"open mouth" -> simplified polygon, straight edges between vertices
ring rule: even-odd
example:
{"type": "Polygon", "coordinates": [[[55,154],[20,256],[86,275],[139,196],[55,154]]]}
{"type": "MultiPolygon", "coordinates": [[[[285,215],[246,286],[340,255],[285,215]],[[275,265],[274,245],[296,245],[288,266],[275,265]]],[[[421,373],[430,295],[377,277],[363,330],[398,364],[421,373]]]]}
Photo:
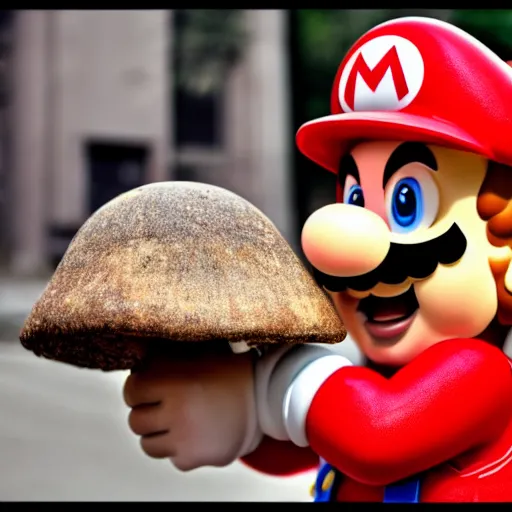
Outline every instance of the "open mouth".
{"type": "Polygon", "coordinates": [[[383,340],[388,341],[406,332],[414,319],[415,314],[419,307],[413,285],[407,291],[398,296],[386,298],[387,297],[378,297],[371,295],[361,300],[358,306],[358,310],[365,316],[365,326],[370,335],[378,340],[383,340]]]}

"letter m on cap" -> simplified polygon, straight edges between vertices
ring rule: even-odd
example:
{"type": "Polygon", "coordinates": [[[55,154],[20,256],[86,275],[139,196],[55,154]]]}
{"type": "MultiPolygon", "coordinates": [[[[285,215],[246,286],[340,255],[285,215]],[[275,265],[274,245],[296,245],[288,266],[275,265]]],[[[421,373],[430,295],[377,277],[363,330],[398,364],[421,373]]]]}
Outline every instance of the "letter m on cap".
{"type": "Polygon", "coordinates": [[[395,88],[398,101],[402,100],[408,93],[409,91],[400,60],[395,46],[393,46],[382,58],[373,69],[369,68],[362,54],[360,52],[354,63],[347,80],[344,96],[346,104],[354,111],[354,107],[357,75],[359,75],[374,93],[388,70],[390,68],[395,88]]]}

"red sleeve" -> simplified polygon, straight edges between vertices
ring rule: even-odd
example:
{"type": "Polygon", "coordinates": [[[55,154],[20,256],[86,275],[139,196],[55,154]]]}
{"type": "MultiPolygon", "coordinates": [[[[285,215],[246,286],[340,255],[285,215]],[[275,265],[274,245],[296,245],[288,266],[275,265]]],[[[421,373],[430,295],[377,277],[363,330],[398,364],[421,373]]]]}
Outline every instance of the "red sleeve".
{"type": "Polygon", "coordinates": [[[492,440],[504,430],[512,414],[512,375],[510,361],[499,349],[482,341],[458,339],[440,343],[428,349],[388,380],[368,368],[356,367],[344,367],[329,377],[316,394],[307,416],[306,427],[308,438],[312,449],[348,476],[368,485],[387,485],[442,463],[478,445],[492,440]]]}
{"type": "Polygon", "coordinates": [[[281,476],[289,476],[316,468],[319,464],[319,457],[309,448],[300,448],[290,442],[284,441],[278,441],[266,436],[255,451],[241,459],[242,462],[254,469],[270,475],[281,476]]]}

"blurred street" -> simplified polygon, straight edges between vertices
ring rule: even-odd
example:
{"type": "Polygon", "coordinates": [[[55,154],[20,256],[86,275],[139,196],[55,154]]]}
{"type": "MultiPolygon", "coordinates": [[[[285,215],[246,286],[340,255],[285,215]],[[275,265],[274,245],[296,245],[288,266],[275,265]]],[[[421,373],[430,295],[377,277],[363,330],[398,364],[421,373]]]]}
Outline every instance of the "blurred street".
{"type": "Polygon", "coordinates": [[[0,282],[0,500],[86,500],[253,501],[305,501],[310,500],[308,490],[315,476],[309,475],[285,479],[269,478],[248,470],[238,463],[224,469],[205,469],[186,474],[178,472],[166,461],[155,461],[144,456],[135,437],[131,435],[126,424],[127,410],[122,402],[121,391],[125,372],[108,374],[80,369],[37,358],[22,348],[16,337],[19,325],[45,286],[45,281],[25,281],[21,283],[5,279],[0,282]]]}

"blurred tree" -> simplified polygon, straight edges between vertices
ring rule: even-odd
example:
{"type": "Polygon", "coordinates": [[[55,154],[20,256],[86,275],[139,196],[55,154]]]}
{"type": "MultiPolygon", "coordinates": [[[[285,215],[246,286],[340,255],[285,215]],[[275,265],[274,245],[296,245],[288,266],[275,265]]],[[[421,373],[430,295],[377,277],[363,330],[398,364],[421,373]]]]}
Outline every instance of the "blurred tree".
{"type": "Polygon", "coordinates": [[[512,47],[512,10],[455,10],[451,21],[455,24],[466,30],[474,35],[477,33],[481,34],[486,33],[493,36],[492,37],[498,42],[508,47],[512,47]]]}
{"type": "Polygon", "coordinates": [[[504,60],[508,61],[512,60],[512,10],[455,10],[450,21],[478,39],[504,60]]]}
{"type": "Polygon", "coordinates": [[[189,92],[196,95],[210,94],[218,91],[225,81],[227,72],[243,53],[248,38],[245,24],[244,11],[239,9],[194,9],[188,10],[178,9],[174,11],[175,43],[174,60],[173,64],[177,79],[178,87],[182,87],[189,92]]]}

